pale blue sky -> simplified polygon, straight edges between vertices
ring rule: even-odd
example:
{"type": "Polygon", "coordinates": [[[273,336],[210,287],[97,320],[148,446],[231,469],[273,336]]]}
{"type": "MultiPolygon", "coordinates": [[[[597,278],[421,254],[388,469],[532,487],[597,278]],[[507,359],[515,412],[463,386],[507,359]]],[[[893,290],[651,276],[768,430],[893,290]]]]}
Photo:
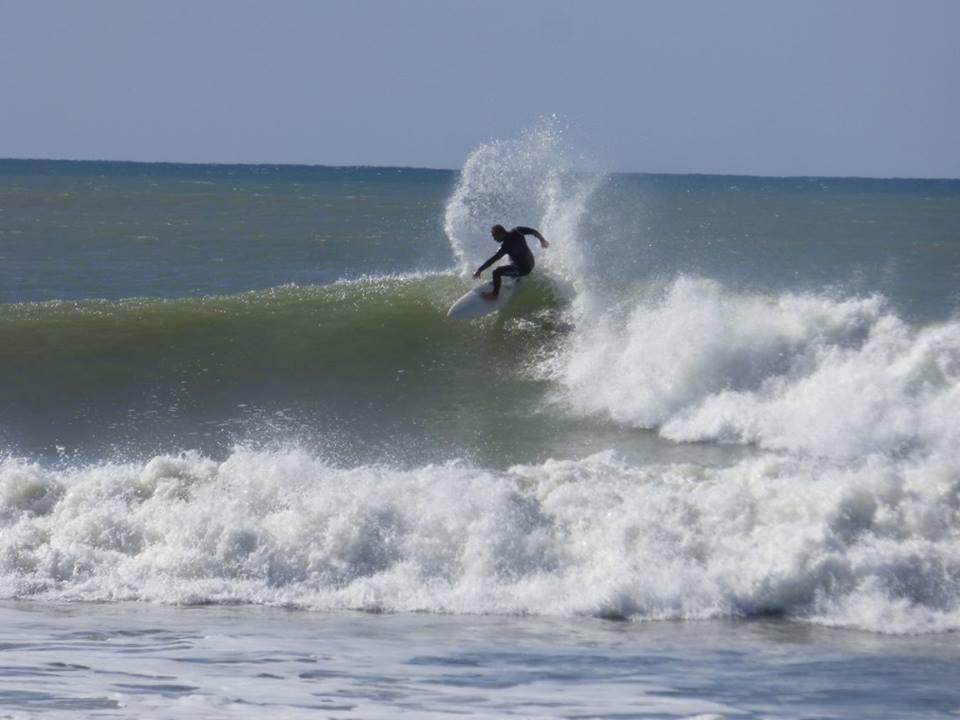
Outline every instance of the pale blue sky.
{"type": "Polygon", "coordinates": [[[470,150],[491,138],[512,136],[554,113],[569,127],[570,142],[606,170],[804,175],[960,177],[960,0],[484,0],[155,0],[0,0],[0,157],[19,157],[460,167],[470,150]]]}

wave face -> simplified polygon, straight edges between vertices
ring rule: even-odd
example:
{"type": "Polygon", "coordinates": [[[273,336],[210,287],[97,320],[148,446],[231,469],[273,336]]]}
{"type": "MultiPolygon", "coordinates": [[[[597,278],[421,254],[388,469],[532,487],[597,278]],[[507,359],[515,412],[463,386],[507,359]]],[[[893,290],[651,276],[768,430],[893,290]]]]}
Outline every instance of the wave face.
{"type": "MultiPolygon", "coordinates": [[[[548,121],[515,139],[488,143],[470,155],[442,211],[444,234],[404,253],[424,223],[411,208],[436,196],[438,179],[349,171],[344,188],[331,170],[319,198],[347,232],[339,204],[380,214],[376,227],[333,240],[322,284],[170,297],[24,302],[0,308],[0,597],[205,603],[245,602],[318,609],[581,615],[648,620],[773,615],[894,634],[960,630],[960,328],[951,294],[957,255],[950,239],[960,213],[958,184],[800,180],[604,177],[579,172],[558,124],[548,121]],[[449,321],[444,310],[470,285],[465,275],[496,249],[487,230],[493,223],[537,225],[553,243],[506,312],[471,324],[449,321]],[[397,262],[403,274],[371,275],[350,260],[358,249],[397,262]],[[404,243],[385,243],[395,225],[404,243]]],[[[278,191],[283,209],[305,201],[300,179],[278,191]]],[[[96,269],[79,263],[77,287],[96,286],[96,269]]],[[[284,240],[293,258],[302,251],[299,227],[284,240]]]]}
{"type": "MultiPolygon", "coordinates": [[[[503,404],[535,403],[541,391],[526,371],[535,357],[547,353],[563,330],[551,317],[556,304],[549,289],[534,279],[501,319],[478,324],[450,322],[444,315],[448,304],[468,286],[448,273],[374,277],[324,286],[288,287],[231,296],[181,299],[63,302],[0,306],[0,328],[6,340],[0,351],[0,373],[19,382],[4,385],[0,434],[18,454],[33,454],[52,444],[89,459],[119,451],[141,456],[172,448],[226,452],[237,441],[306,439],[355,462],[374,457],[432,457],[433,449],[474,446],[464,435],[466,418],[491,416],[503,404]]],[[[489,434],[475,429],[480,445],[489,434]]]]}

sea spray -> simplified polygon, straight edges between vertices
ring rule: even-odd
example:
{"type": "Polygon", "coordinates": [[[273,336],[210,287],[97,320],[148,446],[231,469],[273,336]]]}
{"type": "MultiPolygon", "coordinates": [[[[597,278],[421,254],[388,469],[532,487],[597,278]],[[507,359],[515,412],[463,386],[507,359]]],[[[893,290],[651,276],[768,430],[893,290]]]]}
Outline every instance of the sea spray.
{"type": "Polygon", "coordinates": [[[555,118],[548,118],[515,138],[489,142],[474,150],[467,159],[456,187],[446,206],[444,226],[459,272],[468,275],[497,249],[488,232],[493,224],[535,226],[552,242],[549,252],[537,253],[538,272],[544,272],[562,288],[574,287],[588,276],[587,255],[581,251],[579,231],[589,200],[601,179],[599,175],[584,172],[574,164],[572,152],[564,144],[562,124],[555,118]]]}

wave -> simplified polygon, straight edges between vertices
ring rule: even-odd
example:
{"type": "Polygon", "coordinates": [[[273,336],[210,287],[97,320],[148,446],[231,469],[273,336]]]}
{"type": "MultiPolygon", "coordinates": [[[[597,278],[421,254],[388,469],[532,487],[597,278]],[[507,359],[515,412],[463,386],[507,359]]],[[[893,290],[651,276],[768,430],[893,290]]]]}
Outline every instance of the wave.
{"type": "MultiPolygon", "coordinates": [[[[446,309],[468,285],[448,273],[394,277],[374,277],[322,286],[288,286],[237,295],[167,300],[135,299],[116,301],[47,302],[0,306],[0,326],[5,340],[0,351],[0,372],[38,388],[56,385],[63,401],[68,402],[72,392],[127,383],[160,383],[184,380],[202,381],[201,373],[222,383],[285,376],[306,380],[322,371],[326,375],[344,373],[362,382],[361,371],[373,377],[393,369],[426,362],[432,357],[456,355],[459,361],[469,360],[471,350],[481,343],[491,323],[459,323],[446,319],[446,309]]],[[[548,311],[555,305],[549,288],[534,280],[526,283],[523,291],[500,320],[548,311]]]]}
{"type": "MultiPolygon", "coordinates": [[[[58,352],[74,354],[102,349],[123,350],[149,344],[187,349],[218,335],[230,335],[231,343],[242,347],[252,341],[269,337],[271,348],[278,354],[297,349],[303,342],[305,334],[315,339],[320,350],[333,351],[365,336],[368,343],[382,342],[384,352],[404,334],[433,337],[479,326],[452,322],[445,317],[448,306],[469,286],[449,273],[424,273],[399,276],[372,276],[320,286],[291,285],[233,295],[194,298],[61,301],[0,305],[0,320],[5,340],[0,359],[35,358],[58,352]]],[[[525,283],[524,291],[504,316],[510,318],[520,313],[533,314],[555,305],[550,288],[534,279],[525,283]]]]}
{"type": "Polygon", "coordinates": [[[503,314],[470,324],[447,319],[445,310],[469,285],[450,273],[367,278],[324,286],[288,286],[231,296],[161,300],[58,302],[0,306],[0,374],[8,380],[0,385],[0,449],[48,460],[63,452],[92,459],[121,455],[138,458],[181,449],[198,449],[217,456],[238,442],[295,436],[329,450],[334,437],[344,456],[359,461],[401,456],[435,457],[435,449],[476,436],[461,452],[469,455],[482,440],[481,434],[461,430],[467,407],[487,419],[505,402],[524,407],[537,389],[526,378],[526,368],[565,333],[551,289],[538,278],[531,278],[503,314]]]}
{"type": "Polygon", "coordinates": [[[960,629],[960,479],[936,458],[881,463],[875,458],[842,467],[767,455],[718,470],[683,464],[635,466],[608,452],[574,460],[518,465],[499,473],[456,461],[402,471],[382,464],[340,468],[296,448],[255,451],[239,447],[221,463],[195,453],[156,457],[144,463],[104,463],[53,470],[10,457],[0,463],[0,596],[68,600],[142,600],[167,603],[253,603],[302,608],[455,613],[515,613],[659,620],[778,614],[809,621],[893,633],[917,633],[960,629]]]}
{"type": "Polygon", "coordinates": [[[623,302],[619,308],[585,311],[565,348],[542,365],[544,373],[561,387],[559,395],[573,413],[605,415],[630,426],[655,429],[665,438],[676,441],[746,443],[768,449],[848,460],[872,453],[918,454],[956,445],[960,435],[957,410],[960,393],[960,321],[913,326],[901,321],[881,296],[847,297],[830,292],[809,293],[738,291],[707,279],[680,277],[655,290],[648,287],[646,297],[623,302]]]}
{"type": "Polygon", "coordinates": [[[874,453],[917,455],[957,443],[960,418],[953,409],[960,394],[960,322],[954,320],[921,326],[905,322],[879,293],[854,295],[837,288],[801,291],[736,288],[713,279],[678,274],[676,268],[646,267],[646,279],[629,277],[644,263],[644,238],[628,235],[637,232],[591,211],[593,194],[604,178],[576,172],[557,121],[546,121],[515,139],[482,145],[470,157],[447,207],[446,228],[454,253],[465,270],[478,260],[485,226],[504,216],[533,217],[560,239],[547,253],[547,276],[559,294],[571,299],[565,314],[573,330],[540,363],[541,377],[553,383],[556,403],[575,416],[607,418],[627,427],[650,429],[669,441],[739,444],[788,453],[847,460],[874,453]],[[614,249],[632,266],[625,277],[614,249]],[[596,265],[584,259],[600,254],[604,259],[596,265]]]}

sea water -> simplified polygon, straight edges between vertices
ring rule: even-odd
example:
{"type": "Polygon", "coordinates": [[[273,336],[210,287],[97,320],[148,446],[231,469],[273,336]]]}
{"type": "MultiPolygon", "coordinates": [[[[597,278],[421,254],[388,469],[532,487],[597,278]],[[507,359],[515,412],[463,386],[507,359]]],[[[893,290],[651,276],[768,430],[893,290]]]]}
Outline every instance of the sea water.
{"type": "Polygon", "coordinates": [[[397,169],[0,161],[0,714],[121,717],[372,717],[467,714],[482,717],[948,717],[960,712],[960,524],[960,181],[617,175],[586,168],[553,125],[477,147],[459,172],[397,169]],[[470,286],[469,274],[497,248],[488,231],[494,223],[537,226],[551,242],[515,299],[500,314],[470,323],[446,319],[446,308],[470,286]]]}

